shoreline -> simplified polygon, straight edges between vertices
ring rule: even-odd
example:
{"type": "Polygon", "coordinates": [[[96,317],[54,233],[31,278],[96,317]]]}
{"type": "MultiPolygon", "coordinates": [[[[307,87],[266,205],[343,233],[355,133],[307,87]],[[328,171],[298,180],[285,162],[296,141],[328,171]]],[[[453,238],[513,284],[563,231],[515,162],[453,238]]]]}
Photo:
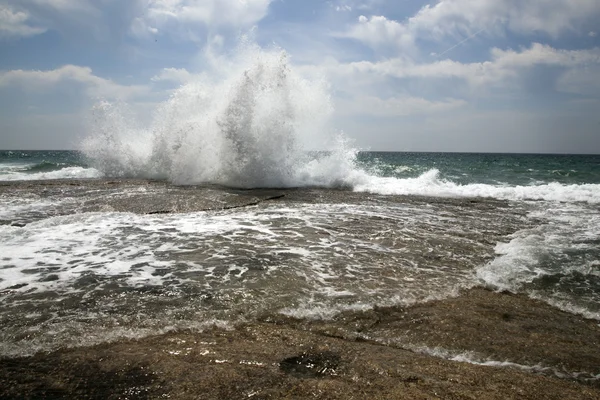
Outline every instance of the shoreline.
{"type": "MultiPolygon", "coordinates": [[[[375,307],[364,311],[344,311],[328,319],[297,318],[281,314],[276,304],[256,309],[254,314],[222,304],[223,315],[244,317],[230,329],[212,327],[205,330],[184,329],[137,339],[123,339],[87,346],[63,348],[26,357],[0,357],[0,398],[128,398],[132,399],[175,398],[179,399],[268,398],[378,399],[393,398],[507,399],[600,399],[600,322],[569,313],[526,295],[492,291],[472,284],[453,296],[404,306],[375,307]]],[[[159,180],[86,180],[28,181],[0,183],[0,194],[19,200],[46,200],[50,206],[42,212],[36,209],[20,211],[0,224],[20,229],[44,219],[83,213],[133,213],[141,215],[211,212],[249,207],[268,208],[273,204],[294,208],[309,204],[353,204],[376,207],[397,206],[427,209],[429,214],[448,218],[405,235],[390,234],[378,239],[382,245],[409,250],[417,262],[459,270],[467,265],[481,265],[494,257],[494,245],[513,233],[536,223],[524,218],[528,210],[509,201],[489,198],[402,196],[390,196],[324,188],[235,189],[212,186],[178,186],[159,180]]],[[[332,232],[304,232],[313,242],[354,231],[361,236],[367,228],[374,234],[393,225],[383,214],[341,221],[332,232]]],[[[57,306],[66,317],[79,309],[80,299],[76,296],[57,306]]],[[[379,260],[381,268],[394,268],[397,264],[383,253],[379,260]]],[[[7,327],[6,337],[28,343],[26,338],[7,327]]],[[[46,327],[48,337],[55,342],[59,335],[73,335],[46,327]]],[[[82,327],[91,331],[103,321],[82,321],[82,327]]],[[[193,292],[180,302],[199,300],[201,293],[193,292]]],[[[162,309],[159,290],[154,298],[159,316],[162,309]]],[[[15,323],[12,327],[22,328],[22,335],[29,335],[28,326],[15,323]]],[[[9,286],[1,295],[18,297],[9,286]]],[[[81,285],[95,286],[94,282],[81,281],[81,285]]],[[[370,259],[363,258],[360,265],[369,265],[370,259]]],[[[122,327],[135,333],[135,325],[122,327]]],[[[14,320],[21,315],[15,305],[14,320]]],[[[191,254],[189,261],[197,261],[198,255],[191,254]]],[[[108,314],[111,308],[97,309],[108,314]]],[[[44,307],[54,302],[50,296],[44,307]]],[[[170,316],[166,323],[177,323],[170,316]]],[[[288,228],[281,222],[280,232],[288,228]]]]}
{"type": "Polygon", "coordinates": [[[124,340],[87,347],[67,349],[21,358],[0,358],[0,398],[201,398],[205,399],[236,398],[266,399],[270,398],[377,399],[381,398],[532,399],[600,399],[600,369],[600,327],[597,321],[583,319],[522,295],[495,292],[474,287],[456,297],[403,307],[376,308],[368,311],[342,313],[327,322],[291,318],[279,314],[269,315],[227,330],[214,327],[202,332],[181,331],[134,340],[124,340]],[[500,366],[484,365],[449,360],[453,354],[469,354],[482,360],[496,360],[500,366]],[[528,370],[517,365],[536,367],[528,370]],[[441,358],[443,348],[448,354],[441,358]],[[436,348],[439,356],[431,355],[436,348]]]}

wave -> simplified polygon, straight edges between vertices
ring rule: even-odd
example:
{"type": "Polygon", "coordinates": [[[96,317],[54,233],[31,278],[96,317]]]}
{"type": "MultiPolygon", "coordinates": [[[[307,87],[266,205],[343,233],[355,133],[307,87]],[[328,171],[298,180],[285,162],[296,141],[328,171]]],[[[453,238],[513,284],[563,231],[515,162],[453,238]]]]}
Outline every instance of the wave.
{"type": "Polygon", "coordinates": [[[574,185],[547,183],[529,186],[508,186],[484,184],[460,184],[441,179],[438,170],[432,169],[415,178],[403,178],[398,176],[410,171],[412,167],[398,166],[392,171],[397,177],[383,177],[383,166],[362,165],[357,158],[358,152],[341,133],[336,133],[327,126],[332,109],[327,83],[317,80],[307,80],[294,71],[285,52],[280,50],[266,51],[253,44],[243,43],[234,59],[223,62],[176,90],[170,98],[158,107],[149,126],[142,126],[124,104],[100,102],[93,109],[89,134],[80,146],[89,163],[104,176],[162,179],[179,184],[200,184],[205,183],[244,188],[321,186],[328,187],[344,187],[363,192],[433,196],[486,197],[513,200],[536,200],[600,202],[600,184],[574,185]],[[327,152],[309,152],[325,147],[327,152]]]}
{"type": "Polygon", "coordinates": [[[525,291],[532,297],[540,299],[566,311],[582,315],[587,318],[600,319],[600,294],[597,290],[600,286],[600,250],[597,246],[600,242],[600,217],[595,209],[584,204],[564,203],[547,203],[537,211],[530,213],[529,217],[540,221],[536,226],[518,231],[511,235],[506,243],[497,243],[495,250],[497,257],[477,270],[477,276],[486,285],[496,289],[517,292],[525,291]]]}
{"type": "Polygon", "coordinates": [[[596,204],[600,202],[600,184],[561,184],[556,182],[526,186],[519,186],[480,184],[459,184],[440,178],[440,172],[436,169],[432,169],[415,178],[406,178],[402,179],[390,177],[381,177],[364,174],[356,174],[356,179],[352,178],[347,182],[355,191],[366,192],[387,195],[416,195],[438,197],[486,197],[507,200],[540,200],[566,202],[584,202],[596,204]]]}
{"type": "Polygon", "coordinates": [[[282,51],[265,51],[247,43],[226,71],[214,71],[211,79],[200,78],[179,88],[168,101],[159,106],[151,126],[143,129],[125,110],[126,106],[102,102],[96,105],[93,110],[95,124],[91,127],[90,134],[82,144],[82,150],[94,167],[111,177],[137,177],[166,179],[178,184],[192,184],[207,183],[246,188],[263,187],[332,186],[342,184],[355,170],[356,151],[349,146],[344,138],[328,129],[327,122],[332,109],[326,83],[319,81],[309,81],[299,76],[289,64],[287,54],[282,51]],[[325,146],[332,150],[326,153],[308,152],[325,146]]]}
{"type": "Polygon", "coordinates": [[[45,161],[45,160],[41,162],[34,165],[28,166],[22,169],[22,172],[29,173],[38,173],[45,172],[56,171],[60,170],[64,168],[74,167],[78,165],[69,163],[53,162],[45,161]]]}
{"type": "Polygon", "coordinates": [[[16,171],[4,171],[4,173],[0,174],[0,181],[40,180],[67,179],[88,179],[99,178],[103,176],[101,172],[93,168],[87,168],[79,166],[69,166],[57,170],[41,171],[43,172],[29,170],[23,171],[24,170],[16,171]]]}
{"type": "Polygon", "coordinates": [[[593,382],[600,380],[600,375],[592,372],[580,371],[569,371],[564,368],[544,366],[542,364],[530,365],[520,364],[506,360],[502,361],[492,359],[476,352],[468,351],[460,352],[448,350],[440,347],[414,346],[408,346],[412,351],[452,361],[499,368],[512,368],[535,373],[553,375],[559,378],[566,379],[573,379],[593,382]]]}

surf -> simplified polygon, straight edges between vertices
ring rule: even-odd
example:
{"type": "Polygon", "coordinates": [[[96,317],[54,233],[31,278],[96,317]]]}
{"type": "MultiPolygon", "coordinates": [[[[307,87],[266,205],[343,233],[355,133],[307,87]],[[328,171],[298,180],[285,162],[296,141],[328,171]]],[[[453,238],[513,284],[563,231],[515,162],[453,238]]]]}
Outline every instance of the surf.
{"type": "Polygon", "coordinates": [[[439,170],[433,168],[414,178],[383,177],[372,175],[356,181],[352,185],[355,191],[375,193],[385,195],[413,195],[437,197],[483,197],[517,201],[526,200],[538,200],[558,202],[583,202],[591,204],[600,203],[600,184],[564,184],[552,182],[530,185],[493,185],[481,183],[461,184],[442,178],[439,170]]]}
{"type": "Polygon", "coordinates": [[[177,89],[168,100],[158,106],[150,126],[144,127],[128,113],[123,105],[104,101],[97,104],[92,111],[93,116],[89,134],[82,144],[81,149],[91,165],[107,177],[136,177],[168,180],[177,184],[198,184],[205,183],[244,188],[269,187],[332,186],[344,184],[350,174],[356,173],[355,159],[357,154],[342,134],[331,129],[328,122],[333,109],[326,81],[306,79],[295,71],[286,52],[280,49],[265,50],[245,42],[231,61],[199,75],[193,80],[177,89]],[[323,153],[310,150],[329,150],[323,153]]]}

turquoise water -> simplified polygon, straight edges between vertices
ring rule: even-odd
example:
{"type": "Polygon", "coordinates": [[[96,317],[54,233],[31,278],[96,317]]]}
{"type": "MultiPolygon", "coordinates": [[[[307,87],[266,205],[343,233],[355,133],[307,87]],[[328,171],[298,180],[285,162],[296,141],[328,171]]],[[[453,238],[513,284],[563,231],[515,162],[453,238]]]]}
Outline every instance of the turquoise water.
{"type": "MultiPolygon", "coordinates": [[[[416,178],[434,169],[439,171],[439,179],[462,185],[478,183],[496,186],[539,185],[553,182],[568,185],[595,184],[600,183],[600,155],[506,154],[484,153],[422,153],[390,152],[358,152],[354,164],[374,176],[400,178],[416,178]]],[[[82,178],[100,177],[104,175],[92,168],[93,162],[80,152],[74,151],[0,151],[0,180],[82,178]]]]}
{"type": "Polygon", "coordinates": [[[45,162],[48,166],[55,165],[54,169],[58,169],[70,166],[87,166],[83,161],[83,155],[77,151],[61,150],[53,150],[49,151],[43,150],[0,150],[0,165],[5,164],[37,165],[42,166],[45,162]]]}
{"type": "Polygon", "coordinates": [[[74,178],[82,177],[83,178],[90,177],[91,172],[82,154],[76,151],[30,151],[5,150],[0,152],[0,181],[51,179],[74,178]]]}
{"type": "Polygon", "coordinates": [[[409,153],[387,152],[361,152],[357,157],[359,164],[367,170],[379,175],[398,178],[417,177],[434,168],[440,170],[440,178],[463,184],[481,183],[493,185],[531,185],[554,182],[568,184],[600,183],[600,155],[509,154],[482,153],[409,153]]]}

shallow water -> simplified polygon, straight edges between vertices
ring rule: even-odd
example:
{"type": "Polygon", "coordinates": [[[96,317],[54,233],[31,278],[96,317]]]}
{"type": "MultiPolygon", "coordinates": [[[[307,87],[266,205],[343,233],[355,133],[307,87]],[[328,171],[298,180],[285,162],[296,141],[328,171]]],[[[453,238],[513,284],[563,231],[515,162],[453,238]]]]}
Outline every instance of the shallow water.
{"type": "MultiPolygon", "coordinates": [[[[0,234],[1,251],[0,292],[4,306],[0,314],[0,349],[4,355],[28,354],[40,350],[104,342],[124,337],[136,337],[183,328],[202,329],[215,323],[226,326],[279,314],[308,319],[329,319],[346,310],[368,310],[374,307],[420,303],[456,295],[460,289],[481,285],[522,292],[541,298],[564,309],[597,319],[599,308],[593,243],[586,242],[593,233],[594,214],[580,216],[560,225],[546,216],[554,210],[544,202],[519,202],[478,198],[443,198],[379,195],[338,189],[236,190],[212,186],[182,187],[151,181],[67,181],[0,185],[0,198],[4,204],[0,234]],[[569,271],[555,263],[537,261],[569,258],[562,253],[576,250],[580,256],[567,259],[572,266],[591,264],[591,268],[569,271]]],[[[555,205],[562,217],[565,208],[575,205],[555,205]]]]}

